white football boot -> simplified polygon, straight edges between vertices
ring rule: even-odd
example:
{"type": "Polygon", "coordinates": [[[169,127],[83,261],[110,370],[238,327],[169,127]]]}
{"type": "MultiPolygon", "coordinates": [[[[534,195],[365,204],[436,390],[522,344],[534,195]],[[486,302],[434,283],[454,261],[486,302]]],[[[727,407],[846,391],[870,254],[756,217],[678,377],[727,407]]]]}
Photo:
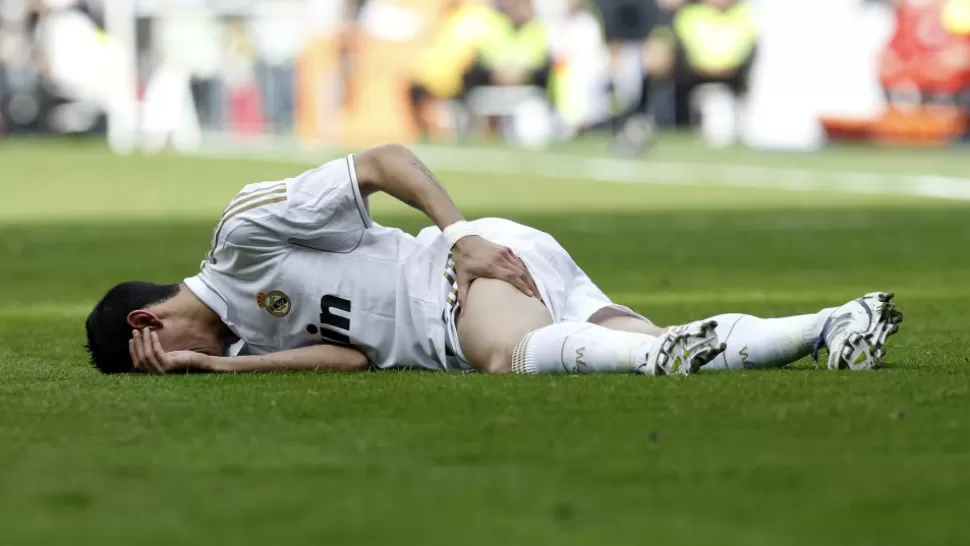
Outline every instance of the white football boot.
{"type": "Polygon", "coordinates": [[[819,350],[823,344],[828,348],[827,367],[833,370],[842,369],[863,370],[881,367],[884,355],[886,339],[897,332],[903,319],[902,313],[896,309],[893,300],[894,294],[890,292],[875,292],[851,301],[836,309],[826,321],[820,337],[813,350],[813,356],[817,365],[819,350]]]}
{"type": "Polygon", "coordinates": [[[717,321],[707,320],[669,328],[653,342],[643,360],[636,368],[637,373],[644,375],[684,375],[694,373],[712,360],[726,349],[726,344],[719,342],[716,332],[717,321]]]}

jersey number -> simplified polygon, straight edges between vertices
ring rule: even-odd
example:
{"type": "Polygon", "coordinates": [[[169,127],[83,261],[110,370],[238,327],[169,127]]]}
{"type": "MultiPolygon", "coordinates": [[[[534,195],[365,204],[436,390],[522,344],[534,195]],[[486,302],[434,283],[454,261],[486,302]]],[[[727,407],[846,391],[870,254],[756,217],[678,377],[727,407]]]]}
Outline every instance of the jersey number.
{"type": "Polygon", "coordinates": [[[352,308],[351,301],[332,295],[326,295],[321,298],[320,326],[308,325],[306,330],[313,335],[319,333],[324,342],[345,345],[350,345],[349,333],[351,325],[349,316],[352,308]],[[346,316],[336,314],[334,310],[344,312],[346,316]]]}

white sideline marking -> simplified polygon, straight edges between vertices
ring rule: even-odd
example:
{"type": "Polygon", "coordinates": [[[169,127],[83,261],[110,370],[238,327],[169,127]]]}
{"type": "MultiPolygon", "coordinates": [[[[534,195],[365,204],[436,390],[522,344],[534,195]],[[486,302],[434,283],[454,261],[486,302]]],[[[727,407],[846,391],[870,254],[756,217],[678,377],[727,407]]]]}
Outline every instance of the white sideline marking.
{"type": "MultiPolygon", "coordinates": [[[[525,175],[552,178],[564,178],[627,184],[711,186],[775,189],[794,191],[822,191],[838,193],[909,196],[953,200],[970,201],[970,178],[923,174],[901,174],[785,167],[735,163],[680,162],[656,160],[634,160],[547,152],[435,145],[413,147],[414,151],[433,168],[443,171],[476,174],[525,175]]],[[[231,157],[294,161],[301,163],[316,163],[339,154],[332,150],[272,150],[257,145],[255,149],[246,147],[203,150],[193,155],[201,157],[222,158],[231,157]]]]}

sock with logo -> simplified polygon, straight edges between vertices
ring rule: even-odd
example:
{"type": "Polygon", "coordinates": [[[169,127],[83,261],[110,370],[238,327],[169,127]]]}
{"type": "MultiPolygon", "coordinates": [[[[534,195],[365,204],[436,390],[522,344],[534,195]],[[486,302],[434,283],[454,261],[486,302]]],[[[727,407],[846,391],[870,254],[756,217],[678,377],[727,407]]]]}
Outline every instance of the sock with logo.
{"type": "Polygon", "coordinates": [[[529,374],[580,373],[628,373],[634,371],[638,363],[642,363],[651,344],[657,338],[644,334],[619,331],[584,322],[563,322],[538,329],[526,335],[513,351],[512,362],[512,372],[529,374]]]}
{"type": "Polygon", "coordinates": [[[720,341],[727,345],[726,350],[702,370],[721,369],[739,370],[743,369],[780,367],[794,362],[809,355],[821,335],[825,322],[832,314],[835,308],[829,308],[817,313],[790,317],[766,319],[744,314],[726,314],[712,317],[718,324],[716,331],[720,341]]]}

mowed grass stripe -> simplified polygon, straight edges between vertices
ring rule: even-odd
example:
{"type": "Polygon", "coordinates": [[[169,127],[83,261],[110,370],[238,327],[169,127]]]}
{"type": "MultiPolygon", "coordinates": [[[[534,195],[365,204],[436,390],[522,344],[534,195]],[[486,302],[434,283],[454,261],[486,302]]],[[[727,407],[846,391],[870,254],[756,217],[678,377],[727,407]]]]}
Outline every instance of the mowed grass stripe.
{"type": "MultiPolygon", "coordinates": [[[[0,157],[5,177],[30,183],[19,182],[0,204],[0,225],[19,225],[41,222],[76,220],[114,221],[122,224],[141,219],[208,219],[214,227],[227,204],[248,183],[280,180],[316,166],[332,156],[320,153],[295,161],[242,157],[219,159],[162,156],[140,157],[118,157],[101,147],[58,150],[58,162],[71,163],[72,171],[66,178],[59,164],[52,164],[43,147],[28,151],[16,148],[0,148],[0,157]]],[[[525,168],[519,172],[514,169],[504,175],[457,173],[442,169],[440,179],[463,209],[487,214],[520,212],[673,211],[752,209],[770,210],[784,204],[786,208],[810,209],[822,207],[845,209],[868,206],[901,208],[935,206],[945,208],[966,203],[874,194],[867,195],[843,194],[836,199],[827,191],[792,192],[773,188],[769,182],[758,188],[720,187],[717,170],[692,174],[688,185],[680,186],[599,183],[576,172],[564,178],[535,177],[525,168]]],[[[372,213],[400,213],[408,208],[388,198],[373,198],[372,213]]],[[[649,163],[633,167],[649,174],[649,163]]],[[[798,165],[798,156],[792,156],[792,165],[798,165]]]]}
{"type": "MultiPolygon", "coordinates": [[[[683,304],[790,303],[794,305],[827,300],[832,298],[832,290],[810,289],[791,290],[749,291],[739,290],[726,293],[722,291],[666,291],[662,293],[645,294],[641,292],[614,292],[608,295],[615,301],[669,306],[683,304]]],[[[49,317],[72,318],[87,317],[96,302],[92,300],[88,302],[63,303],[43,302],[32,303],[28,306],[10,305],[0,305],[0,317],[14,319],[18,317],[27,318],[38,318],[49,317]]],[[[933,290],[921,288],[904,290],[897,293],[897,298],[925,301],[944,301],[948,302],[970,299],[970,288],[963,286],[933,290]]],[[[863,294],[864,287],[859,287],[855,292],[846,288],[840,288],[840,292],[863,294]]]]}

